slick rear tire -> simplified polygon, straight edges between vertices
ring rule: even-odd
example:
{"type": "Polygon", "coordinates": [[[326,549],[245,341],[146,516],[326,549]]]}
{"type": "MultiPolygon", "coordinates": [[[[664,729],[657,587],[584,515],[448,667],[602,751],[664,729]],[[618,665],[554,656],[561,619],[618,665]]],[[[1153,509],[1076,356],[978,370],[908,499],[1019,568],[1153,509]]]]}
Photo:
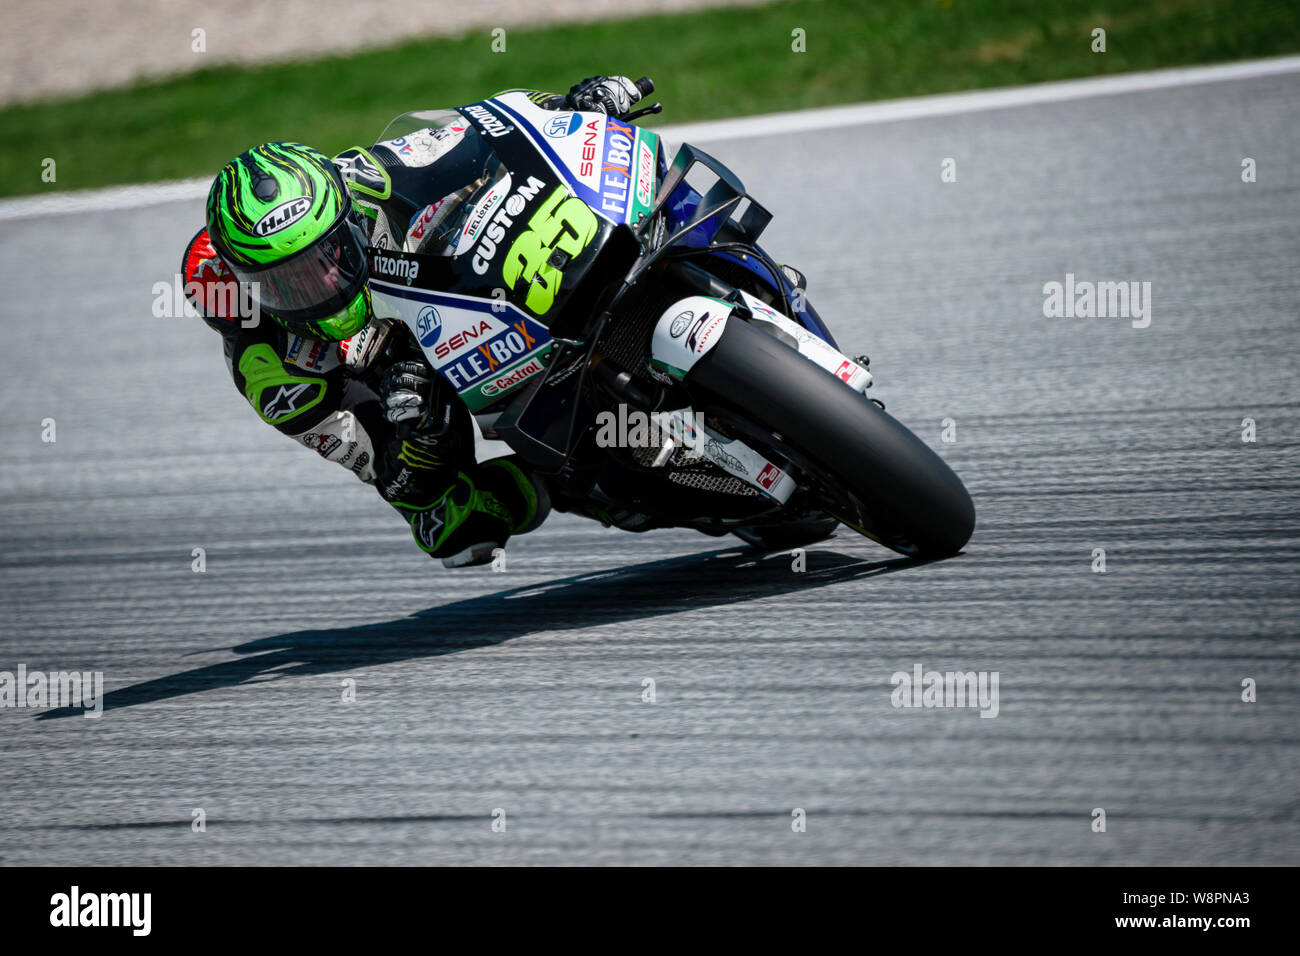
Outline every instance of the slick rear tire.
{"type": "Polygon", "coordinates": [[[969,539],[975,525],[974,507],[966,488],[942,458],[893,417],[785,344],[753,325],[733,316],[718,342],[691,370],[686,379],[697,409],[735,424],[747,440],[754,439],[785,455],[824,496],[827,513],[899,553],[920,558],[943,558],[959,552],[969,539]]]}

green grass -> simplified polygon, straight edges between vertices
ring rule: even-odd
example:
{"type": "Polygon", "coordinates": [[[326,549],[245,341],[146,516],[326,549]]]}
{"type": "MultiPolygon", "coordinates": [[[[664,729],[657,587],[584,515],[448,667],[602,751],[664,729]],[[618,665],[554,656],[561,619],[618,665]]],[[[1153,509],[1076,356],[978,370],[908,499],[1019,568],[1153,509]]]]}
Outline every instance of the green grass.
{"type": "Polygon", "coordinates": [[[520,86],[561,91],[582,77],[600,72],[653,77],[666,110],[655,122],[665,123],[1292,53],[1300,50],[1300,15],[1294,0],[807,0],[614,22],[509,31],[507,53],[492,53],[487,30],[458,38],[429,39],[358,54],[262,68],[211,68],[184,76],[75,98],[0,109],[0,196],[213,174],[229,158],[255,143],[272,139],[301,140],[330,153],[374,139],[389,119],[405,110],[471,103],[503,88],[520,86]],[[1090,33],[1096,26],[1107,30],[1107,53],[1092,53],[1090,33]],[[57,161],[57,183],[41,182],[42,159],[57,161]],[[792,29],[805,30],[807,53],[792,53],[792,29]]]}

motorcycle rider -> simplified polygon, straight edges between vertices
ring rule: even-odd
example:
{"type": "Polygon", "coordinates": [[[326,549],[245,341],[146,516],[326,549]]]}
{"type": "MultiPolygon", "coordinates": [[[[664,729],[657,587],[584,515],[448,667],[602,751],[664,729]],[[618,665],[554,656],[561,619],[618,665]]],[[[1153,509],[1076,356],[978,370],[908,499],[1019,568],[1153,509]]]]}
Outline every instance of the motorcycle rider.
{"type": "MultiPolygon", "coordinates": [[[[510,536],[537,528],[550,510],[545,485],[508,456],[477,464],[474,445],[475,426],[465,405],[446,381],[433,372],[405,325],[373,316],[365,247],[403,243],[407,211],[387,208],[374,176],[390,183],[404,172],[428,176],[429,166],[455,163],[455,128],[422,131],[426,163],[411,163],[392,142],[343,152],[333,160],[302,144],[273,142],[254,147],[227,163],[214,180],[206,203],[207,225],[188,245],[183,266],[187,294],[207,323],[223,335],[225,359],[235,384],[263,421],[372,484],[408,523],[418,546],[450,568],[487,563],[510,536]],[[253,290],[261,313],[275,321],[246,324],[222,292],[236,282],[253,290]]],[[[597,76],[574,85],[566,96],[530,91],[529,98],[546,109],[599,111],[623,120],[643,94],[635,83],[624,77],[597,76]]],[[[440,217],[473,199],[475,182],[450,191],[418,224],[433,236],[440,217]]]]}

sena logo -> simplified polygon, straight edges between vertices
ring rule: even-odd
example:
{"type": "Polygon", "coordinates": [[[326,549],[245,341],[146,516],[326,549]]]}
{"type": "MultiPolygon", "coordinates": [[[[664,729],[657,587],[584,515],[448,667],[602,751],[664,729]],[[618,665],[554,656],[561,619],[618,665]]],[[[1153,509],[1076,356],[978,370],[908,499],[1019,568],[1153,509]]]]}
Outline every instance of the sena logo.
{"type": "Polygon", "coordinates": [[[311,200],[306,197],[301,197],[284,202],[275,207],[261,218],[253,227],[253,232],[261,238],[281,231],[303,218],[311,208],[311,200]]]}
{"type": "MultiPolygon", "coordinates": [[[[444,359],[471,344],[471,340],[475,340],[485,333],[491,334],[491,326],[485,320],[479,320],[477,326],[472,325],[450,337],[447,342],[438,344],[435,349],[435,354],[438,359],[444,359]]],[[[422,340],[422,344],[430,344],[422,340]]]]}
{"type": "Polygon", "coordinates": [[[595,144],[598,134],[596,120],[593,119],[586,124],[581,155],[581,162],[579,174],[584,180],[594,173],[594,160],[596,156],[596,148],[595,144]]]}
{"type": "Polygon", "coordinates": [[[684,311],[676,316],[673,320],[670,327],[670,335],[674,338],[678,338],[686,331],[694,317],[693,311],[684,311]]]}

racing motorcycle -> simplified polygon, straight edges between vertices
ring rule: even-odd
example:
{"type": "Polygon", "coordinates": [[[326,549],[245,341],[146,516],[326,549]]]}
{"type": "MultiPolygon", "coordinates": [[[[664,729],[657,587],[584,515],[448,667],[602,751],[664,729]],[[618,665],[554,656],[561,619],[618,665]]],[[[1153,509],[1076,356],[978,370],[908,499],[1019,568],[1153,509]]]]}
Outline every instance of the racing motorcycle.
{"type": "MultiPolygon", "coordinates": [[[[403,166],[391,174],[360,150],[371,179],[363,189],[386,202],[392,231],[369,250],[374,311],[405,325],[432,367],[459,393],[486,438],[503,441],[546,479],[553,503],[561,509],[584,510],[623,528],[689,527],[711,535],[734,533],[752,545],[776,550],[822,540],[841,523],[904,555],[926,558],[950,556],[966,545],[974,527],[974,505],[959,478],[935,452],[864,394],[872,383],[867,357],[845,355],[806,297],[803,275],[774,261],[757,242],[772,217],[725,164],[687,143],[669,160],[658,135],[632,122],[660,106],[645,107],[623,121],[597,112],[555,112],[536,105],[526,92],[509,92],[462,108],[405,113],[389,124],[379,141],[403,166]],[[606,425],[639,417],[644,425],[611,442],[606,425]]],[[[638,84],[647,95],[654,85],[644,77],[638,84]]]]}

